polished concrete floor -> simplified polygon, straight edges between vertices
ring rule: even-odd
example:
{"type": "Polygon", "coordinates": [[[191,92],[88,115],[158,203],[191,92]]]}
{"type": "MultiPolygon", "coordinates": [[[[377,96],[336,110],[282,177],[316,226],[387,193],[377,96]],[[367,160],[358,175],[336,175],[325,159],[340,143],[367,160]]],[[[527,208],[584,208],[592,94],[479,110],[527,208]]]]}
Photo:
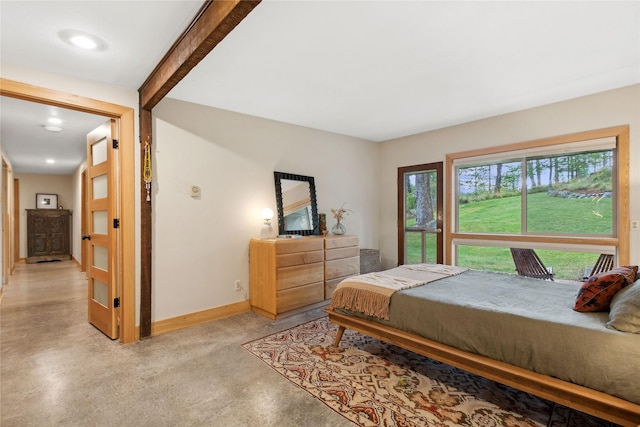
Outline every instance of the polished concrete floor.
{"type": "Polygon", "coordinates": [[[354,426],[331,409],[283,378],[241,347],[244,343],[323,315],[319,309],[275,322],[250,312],[125,345],[107,338],[87,322],[86,279],[71,261],[36,264],[18,264],[16,272],[4,288],[4,298],[0,307],[0,389],[0,423],[1,427],[20,426],[259,426],[354,426]]]}

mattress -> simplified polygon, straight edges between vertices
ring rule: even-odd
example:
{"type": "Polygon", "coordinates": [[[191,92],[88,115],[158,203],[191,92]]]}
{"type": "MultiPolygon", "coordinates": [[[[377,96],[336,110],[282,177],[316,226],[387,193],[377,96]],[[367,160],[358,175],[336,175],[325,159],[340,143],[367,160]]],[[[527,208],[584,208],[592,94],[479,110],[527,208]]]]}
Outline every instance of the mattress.
{"type": "Polygon", "coordinates": [[[453,347],[587,387],[640,404],[640,334],[627,333],[607,328],[608,312],[582,313],[572,310],[581,283],[567,283],[541,280],[512,275],[473,270],[469,270],[459,275],[447,277],[424,285],[396,292],[391,296],[388,321],[355,313],[349,313],[439,342],[453,347]]]}

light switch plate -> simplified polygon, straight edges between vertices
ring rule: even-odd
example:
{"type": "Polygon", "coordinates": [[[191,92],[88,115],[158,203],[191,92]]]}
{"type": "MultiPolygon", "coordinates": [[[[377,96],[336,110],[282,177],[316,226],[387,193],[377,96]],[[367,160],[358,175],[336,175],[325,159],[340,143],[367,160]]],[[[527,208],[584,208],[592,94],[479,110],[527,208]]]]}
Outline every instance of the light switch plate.
{"type": "Polygon", "coordinates": [[[192,185],[190,195],[192,198],[199,199],[201,194],[201,190],[199,186],[196,185],[192,185]]]}

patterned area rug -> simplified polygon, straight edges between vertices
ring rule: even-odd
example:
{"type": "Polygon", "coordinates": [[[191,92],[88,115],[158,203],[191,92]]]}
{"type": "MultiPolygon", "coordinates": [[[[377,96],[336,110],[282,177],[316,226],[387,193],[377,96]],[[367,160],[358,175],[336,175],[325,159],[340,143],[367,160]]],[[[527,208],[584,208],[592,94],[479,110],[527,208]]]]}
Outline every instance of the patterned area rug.
{"type": "Polygon", "coordinates": [[[339,349],[333,348],[337,327],[324,317],[243,345],[246,349],[287,379],[313,395],[334,410],[359,426],[400,426],[404,427],[435,426],[551,426],[556,427],[613,426],[613,424],[547,401],[363,335],[346,329],[339,349]]]}

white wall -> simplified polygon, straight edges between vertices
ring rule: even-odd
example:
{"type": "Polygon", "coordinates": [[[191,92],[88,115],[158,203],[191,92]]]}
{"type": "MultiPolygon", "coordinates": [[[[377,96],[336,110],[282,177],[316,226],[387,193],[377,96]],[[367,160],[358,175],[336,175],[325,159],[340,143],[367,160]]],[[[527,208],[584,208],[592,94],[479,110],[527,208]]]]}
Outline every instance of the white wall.
{"type": "MultiPolygon", "coordinates": [[[[15,173],[13,178],[19,180],[19,242],[20,246],[19,253],[19,258],[27,258],[27,220],[26,209],[36,209],[36,193],[58,194],[58,204],[67,209],[71,210],[72,218],[78,214],[73,204],[75,198],[74,194],[73,175],[23,174],[15,173]]],[[[74,239],[69,241],[73,245],[74,239]]]]}
{"type": "Polygon", "coordinates": [[[154,159],[153,224],[153,273],[152,318],[156,321],[192,312],[230,304],[246,299],[242,292],[233,291],[234,281],[239,278],[246,289],[249,277],[248,253],[249,239],[259,237],[262,224],[260,213],[262,208],[269,207],[276,211],[274,171],[313,176],[315,180],[319,212],[326,212],[329,230],[334,222],[329,210],[343,205],[353,211],[344,222],[348,234],[359,235],[362,247],[377,247],[378,173],[378,147],[376,143],[165,98],[153,111],[155,147],[154,159]],[[191,185],[201,186],[201,200],[190,198],[191,185]]]}
{"type": "MultiPolygon", "coordinates": [[[[397,190],[397,167],[444,161],[446,154],[486,147],[496,146],[621,125],[630,125],[630,219],[640,219],[640,84],[628,87],[486,119],[384,142],[380,147],[380,248],[385,269],[397,265],[397,235],[396,220],[397,190]]],[[[640,263],[640,231],[632,230],[630,254],[632,263],[640,263]]]]}

